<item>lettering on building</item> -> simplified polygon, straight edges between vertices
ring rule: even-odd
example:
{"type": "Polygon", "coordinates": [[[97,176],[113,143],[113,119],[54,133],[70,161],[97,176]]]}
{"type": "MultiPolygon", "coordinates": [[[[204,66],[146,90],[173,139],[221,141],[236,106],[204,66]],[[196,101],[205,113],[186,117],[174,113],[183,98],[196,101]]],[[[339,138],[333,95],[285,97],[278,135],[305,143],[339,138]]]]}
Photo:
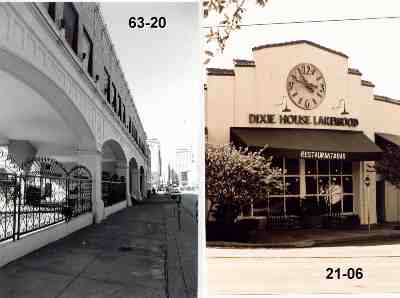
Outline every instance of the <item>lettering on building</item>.
{"type": "Polygon", "coordinates": [[[319,116],[297,115],[286,115],[264,114],[249,114],[249,124],[271,124],[294,125],[304,125],[327,126],[358,127],[359,123],[358,119],[354,118],[337,117],[329,116],[319,116]]]}
{"type": "Polygon", "coordinates": [[[345,160],[346,158],[346,153],[342,152],[330,152],[310,151],[301,151],[300,154],[300,158],[303,159],[319,159],[338,160],[345,160]]]}

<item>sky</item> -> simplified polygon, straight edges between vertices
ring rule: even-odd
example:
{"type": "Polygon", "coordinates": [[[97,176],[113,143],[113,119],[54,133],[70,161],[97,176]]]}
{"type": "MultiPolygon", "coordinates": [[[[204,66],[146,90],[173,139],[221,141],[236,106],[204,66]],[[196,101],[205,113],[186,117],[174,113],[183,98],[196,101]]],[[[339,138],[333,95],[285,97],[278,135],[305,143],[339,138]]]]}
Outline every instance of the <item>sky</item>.
{"type": "Polygon", "coordinates": [[[133,3],[109,3],[101,3],[102,13],[118,56],[137,109],[148,138],[158,138],[161,144],[162,161],[164,174],[169,163],[174,164],[176,147],[192,146],[195,154],[199,137],[200,126],[200,116],[198,109],[201,100],[200,91],[201,61],[199,12],[198,3],[147,3],[143,2],[133,3]],[[166,17],[167,24],[164,29],[132,29],[128,26],[129,18],[142,16],[149,21],[151,16],[166,17]]]}
{"type": "MultiPolygon", "coordinates": [[[[253,27],[247,28],[243,27],[232,35],[223,54],[215,58],[207,67],[218,67],[233,68],[232,58],[252,59],[251,48],[258,45],[306,39],[344,53],[349,56],[349,67],[358,68],[363,74],[363,79],[371,81],[376,85],[375,94],[383,95],[400,100],[399,76],[400,64],[400,42],[398,36],[400,29],[400,19],[396,20],[372,21],[339,23],[280,25],[253,27]]],[[[244,24],[296,20],[368,17],[377,16],[400,16],[400,0],[382,0],[378,1],[366,0],[337,0],[333,1],[309,0],[296,1],[292,0],[269,0],[265,8],[261,8],[254,5],[254,1],[248,1],[243,21],[244,24]]],[[[206,19],[203,25],[210,24],[211,20],[206,19]]],[[[204,34],[207,29],[203,29],[204,34]]]]}

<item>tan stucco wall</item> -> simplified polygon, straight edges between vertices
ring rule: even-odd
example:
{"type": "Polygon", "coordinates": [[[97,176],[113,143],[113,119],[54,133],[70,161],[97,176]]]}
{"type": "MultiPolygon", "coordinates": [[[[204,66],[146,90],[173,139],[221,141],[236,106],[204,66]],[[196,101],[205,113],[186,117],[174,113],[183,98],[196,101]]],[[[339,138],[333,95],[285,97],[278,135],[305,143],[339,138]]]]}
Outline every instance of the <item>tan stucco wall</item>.
{"type": "MultiPolygon", "coordinates": [[[[234,67],[235,76],[209,75],[207,81],[206,112],[206,126],[208,130],[208,143],[213,144],[224,144],[229,142],[229,127],[271,127],[329,129],[362,131],[374,142],[374,132],[382,132],[400,135],[400,126],[395,116],[400,112],[400,105],[374,100],[373,87],[362,85],[361,80],[365,79],[360,75],[348,73],[348,58],[305,43],[286,46],[272,47],[253,51],[255,67],[234,67]],[[286,89],[287,75],[294,66],[303,62],[314,64],[323,74],[326,81],[326,97],[319,107],[313,110],[303,110],[295,106],[288,97],[286,89]],[[291,110],[287,115],[332,116],[337,117],[356,118],[360,121],[358,127],[333,127],[317,125],[282,125],[278,123],[270,124],[249,124],[249,113],[282,115],[283,103],[283,96],[286,96],[288,106],[291,110]],[[345,98],[346,104],[346,109],[350,114],[346,116],[339,115],[343,109],[343,104],[338,101],[345,98]]],[[[367,204],[370,210],[370,223],[376,223],[376,196],[375,173],[366,172],[365,163],[358,163],[354,172],[355,195],[354,208],[356,213],[360,214],[362,223],[366,224],[368,215],[367,204]],[[366,175],[370,176],[372,182],[369,191],[369,201],[366,203],[367,190],[364,183],[366,175]]],[[[392,209],[394,193],[392,189],[386,187],[386,209],[392,209]]],[[[388,221],[393,218],[390,210],[386,212],[388,221]]]]}

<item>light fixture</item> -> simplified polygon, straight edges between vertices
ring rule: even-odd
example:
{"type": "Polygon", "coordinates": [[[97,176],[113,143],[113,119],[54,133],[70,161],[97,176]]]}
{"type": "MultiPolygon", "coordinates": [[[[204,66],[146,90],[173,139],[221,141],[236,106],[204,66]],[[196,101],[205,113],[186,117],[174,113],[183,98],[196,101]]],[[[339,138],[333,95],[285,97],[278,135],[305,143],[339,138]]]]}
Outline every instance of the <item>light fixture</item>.
{"type": "Polygon", "coordinates": [[[346,110],[346,103],[344,99],[343,100],[343,104],[344,102],[343,107],[343,112],[342,110],[341,115],[348,115],[349,114],[346,110]]]}
{"type": "Polygon", "coordinates": [[[282,111],[283,113],[290,112],[292,111],[288,108],[287,103],[287,99],[284,95],[283,97],[283,101],[285,102],[285,107],[282,111]]]}
{"type": "Polygon", "coordinates": [[[349,113],[346,109],[346,103],[345,98],[344,100],[343,98],[339,100],[339,103],[337,107],[335,108],[337,109],[339,108],[342,102],[343,102],[343,111],[339,114],[344,115],[349,115],[349,113]]]}

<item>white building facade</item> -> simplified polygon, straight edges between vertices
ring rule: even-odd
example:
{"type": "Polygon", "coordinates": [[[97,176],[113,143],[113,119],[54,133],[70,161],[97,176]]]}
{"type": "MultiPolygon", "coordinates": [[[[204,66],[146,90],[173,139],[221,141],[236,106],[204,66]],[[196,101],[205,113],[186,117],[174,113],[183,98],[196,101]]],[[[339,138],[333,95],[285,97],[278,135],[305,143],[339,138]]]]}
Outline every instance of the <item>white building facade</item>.
{"type": "Polygon", "coordinates": [[[181,147],[176,149],[176,160],[175,169],[179,179],[179,182],[180,186],[184,187],[189,185],[192,181],[191,177],[193,174],[193,164],[194,164],[192,148],[190,147],[181,147]]]}
{"type": "Polygon", "coordinates": [[[149,147],[151,156],[151,184],[156,190],[162,183],[162,170],[161,149],[161,145],[159,140],[157,139],[149,139],[148,138],[147,143],[149,147]]]}
{"type": "MultiPolygon", "coordinates": [[[[87,210],[78,217],[75,206],[78,201],[69,203],[77,190],[66,190],[62,183],[47,182],[44,187],[31,185],[33,190],[38,189],[38,201],[30,205],[31,210],[39,205],[54,208],[61,205],[66,211],[62,214],[76,214],[73,220],[26,237],[20,241],[1,243],[6,238],[11,238],[9,229],[0,230],[0,265],[58,238],[93,222],[101,222],[106,216],[131,204],[133,200],[140,200],[145,197],[149,187],[150,171],[150,154],[146,141],[146,134],[136,109],[134,101],[122,71],[98,4],[94,3],[6,3],[0,4],[0,78],[2,102],[0,122],[0,145],[8,155],[7,160],[26,175],[32,173],[34,165],[38,165],[37,175],[45,179],[43,172],[60,177],[69,177],[68,186],[73,179],[90,178],[89,201],[87,210]],[[55,203],[45,202],[54,198],[55,190],[68,194],[55,203]]],[[[0,197],[0,213],[8,207],[4,197],[0,197]]],[[[2,176],[3,186],[10,184],[10,176],[2,176]]],[[[8,168],[4,166],[0,173],[7,174],[8,168]]],[[[20,185],[29,186],[25,180],[20,185]]]]}

